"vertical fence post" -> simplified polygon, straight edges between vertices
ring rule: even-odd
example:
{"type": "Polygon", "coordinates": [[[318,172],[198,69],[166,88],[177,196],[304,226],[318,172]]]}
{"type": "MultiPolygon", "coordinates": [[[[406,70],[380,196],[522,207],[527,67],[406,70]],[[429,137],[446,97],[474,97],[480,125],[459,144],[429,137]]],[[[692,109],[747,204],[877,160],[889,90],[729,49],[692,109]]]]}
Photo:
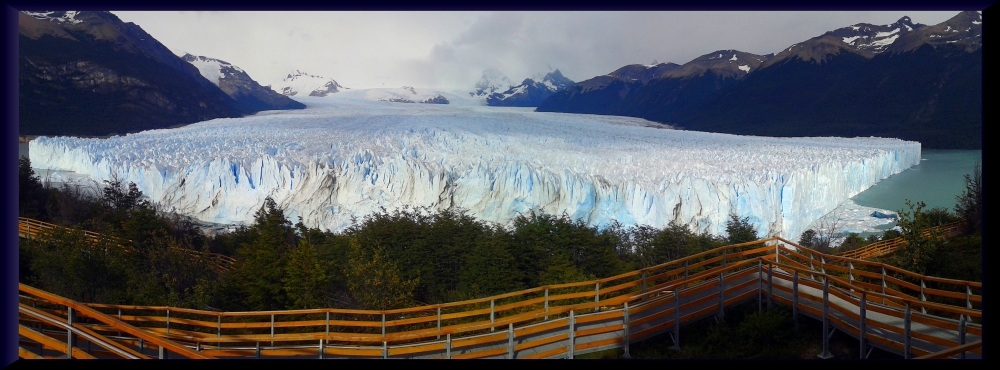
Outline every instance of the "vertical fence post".
{"type": "MultiPolygon", "coordinates": [[[[544,292],[545,301],[544,302],[544,312],[547,313],[549,312],[549,290],[547,287],[544,292]]],[[[547,315],[545,316],[544,317],[544,321],[548,321],[548,315],[547,315]]]]}
{"type": "Polygon", "coordinates": [[[260,342],[256,342],[255,355],[256,358],[259,359],[261,358],[261,353],[260,342]]]}
{"type": "MultiPolygon", "coordinates": [[[[222,316],[221,314],[217,316],[217,338],[221,338],[221,326],[222,316]]],[[[221,341],[219,345],[221,348],[221,341]]]]}
{"type": "Polygon", "coordinates": [[[866,348],[866,294],[862,291],[860,296],[859,309],[859,331],[860,353],[860,358],[865,360],[866,356],[865,352],[866,348]]]}
{"type": "Polygon", "coordinates": [[[724,319],[724,306],[725,298],[724,293],[725,289],[724,280],[724,272],[720,272],[719,279],[719,318],[720,320],[724,319]]]}
{"type": "Polygon", "coordinates": [[[688,262],[690,261],[686,260],[685,259],[684,266],[684,283],[683,288],[687,288],[688,286],[688,282],[687,282],[689,274],[688,262]]]}
{"type": "Polygon", "coordinates": [[[73,350],[75,339],[74,334],[71,329],[74,323],[74,312],[72,307],[67,306],[67,322],[70,327],[71,328],[67,328],[67,349],[66,353],[67,359],[72,359],[73,350]]]}
{"type": "Polygon", "coordinates": [[[509,323],[508,326],[508,359],[514,359],[514,338],[513,323],[509,323]]]}
{"type": "Polygon", "coordinates": [[[440,339],[441,325],[441,307],[437,307],[437,330],[438,332],[437,339],[440,339]]]}
{"type": "Polygon", "coordinates": [[[629,353],[630,339],[630,327],[629,310],[629,306],[628,301],[624,301],[623,320],[623,345],[624,353],[623,358],[631,358],[629,353]]]}
{"type": "MultiPolygon", "coordinates": [[[[958,344],[963,346],[966,342],[966,329],[967,321],[965,320],[965,316],[960,315],[959,321],[958,332],[959,330],[958,339],[958,344]]],[[[960,355],[960,359],[966,359],[966,353],[964,350],[960,355]]]]}
{"type": "Polygon", "coordinates": [[[758,261],[758,311],[762,311],[762,303],[763,279],[762,262],[759,258],[758,261]]]}
{"type": "Polygon", "coordinates": [[[144,343],[143,339],[139,338],[139,352],[142,353],[144,352],[144,343]]]}
{"type": "Polygon", "coordinates": [[[599,303],[600,299],[600,292],[599,294],[600,288],[600,282],[596,283],[595,284],[595,307],[594,312],[600,312],[600,308],[598,304],[597,306],[596,303],[599,303]]]}
{"type": "MultiPolygon", "coordinates": [[[[270,334],[271,338],[274,338],[275,330],[275,315],[273,314],[272,313],[270,318],[271,320],[271,332],[270,334]]],[[[271,341],[270,344],[272,348],[274,345],[274,341],[271,341]]]]}
{"type": "Polygon", "coordinates": [[[911,311],[909,302],[905,302],[904,323],[904,359],[910,359],[911,335],[910,337],[911,327],[911,311]]]}
{"type": "Polygon", "coordinates": [[[575,310],[571,310],[568,321],[569,330],[568,335],[569,343],[569,347],[567,353],[569,359],[573,359],[575,350],[575,310]]]}
{"type": "Polygon", "coordinates": [[[773,265],[769,265],[768,272],[768,301],[767,306],[768,310],[771,310],[773,306],[773,272],[772,274],[773,269],[773,265]]]}
{"type": "MultiPolygon", "coordinates": [[[[166,350],[163,346],[159,346],[158,354],[158,358],[161,359],[166,359],[170,356],[168,356],[168,352],[166,350]]],[[[259,354],[258,357],[259,359],[259,354]]]]}
{"type": "Polygon", "coordinates": [[[30,240],[31,240],[31,227],[30,223],[26,223],[27,229],[27,239],[30,240]]]}
{"type": "Polygon", "coordinates": [[[386,334],[386,315],[383,313],[381,316],[381,327],[382,337],[384,338],[386,334]]]}
{"type": "Polygon", "coordinates": [[[166,311],[166,333],[169,334],[170,332],[170,311],[168,308],[166,311]]]}
{"type": "Polygon", "coordinates": [[[881,267],[882,277],[881,275],[882,281],[882,286],[881,291],[883,295],[882,300],[882,304],[885,305],[885,298],[884,296],[886,293],[887,284],[886,279],[886,271],[884,266],[881,267]]]}
{"type": "Polygon", "coordinates": [[[852,261],[848,261],[849,267],[849,283],[853,285],[854,280],[853,273],[853,263],[852,261]]]}
{"type": "Polygon", "coordinates": [[[646,293],[646,280],[647,272],[644,268],[642,271],[642,288],[641,292],[644,293],[646,293]]]}
{"type": "MultiPolygon", "coordinates": [[[[920,279],[920,299],[921,303],[926,301],[925,290],[926,287],[923,279],[920,279]]],[[[926,314],[926,309],[922,304],[921,307],[921,313],[926,314]]]]}
{"type": "MultiPolygon", "coordinates": [[[[121,308],[118,308],[118,320],[121,321],[122,316],[122,312],[121,308]]],[[[117,335],[120,337],[122,336],[121,331],[120,332],[119,330],[117,335]]],[[[34,306],[34,301],[33,303],[33,308],[34,306]]]]}
{"type": "Polygon", "coordinates": [[[723,267],[726,267],[727,265],[727,252],[728,248],[724,248],[723,251],[723,267]]]}
{"type": "Polygon", "coordinates": [[[324,339],[320,339],[319,342],[319,359],[324,359],[325,352],[324,339]]]}
{"type": "Polygon", "coordinates": [[[675,305],[674,310],[674,325],[673,332],[674,336],[673,340],[674,344],[673,347],[675,350],[679,350],[679,337],[680,317],[681,303],[680,305],[681,296],[681,292],[675,285],[674,290],[674,301],[675,305]]]}
{"type": "MultiPolygon", "coordinates": [[[[822,256],[820,256],[821,273],[825,274],[825,258],[822,256]]],[[[825,277],[824,278],[825,280],[825,277]]]]}
{"type": "MultiPolygon", "coordinates": [[[[814,263],[814,257],[812,252],[810,249],[809,253],[810,261],[810,270],[813,271],[815,270],[814,263]]],[[[810,274],[810,278],[813,280],[815,280],[815,276],[812,274],[810,274]]]]}
{"type": "Polygon", "coordinates": [[[326,312],[325,329],[325,334],[328,338],[329,335],[330,323],[330,312],[328,311],[326,312]]]}
{"type": "Polygon", "coordinates": [[[828,278],[824,276],[823,297],[823,331],[822,336],[823,352],[818,356],[823,359],[828,359],[832,357],[832,355],[829,351],[829,282],[828,278]]]}
{"type": "MultiPolygon", "coordinates": [[[[495,300],[491,299],[490,304],[490,323],[493,324],[495,323],[495,308],[494,310],[495,304],[495,300]]],[[[495,327],[491,326],[490,330],[491,332],[495,331],[495,327]]]]}
{"type": "Polygon", "coordinates": [[[798,317],[799,310],[798,305],[798,270],[795,270],[793,276],[792,299],[792,314],[794,329],[797,330],[799,326],[798,317]]]}
{"type": "Polygon", "coordinates": [[[451,359],[451,351],[452,347],[451,334],[449,333],[447,334],[446,335],[446,357],[447,359],[451,359]]]}
{"type": "MultiPolygon", "coordinates": [[[[972,310],[971,297],[971,286],[967,284],[966,287],[966,308],[970,310],[972,310]]],[[[968,321],[971,321],[971,316],[966,315],[968,321]]]]}
{"type": "Polygon", "coordinates": [[[387,359],[388,357],[388,353],[387,342],[385,341],[383,341],[382,351],[383,359],[387,359]]]}

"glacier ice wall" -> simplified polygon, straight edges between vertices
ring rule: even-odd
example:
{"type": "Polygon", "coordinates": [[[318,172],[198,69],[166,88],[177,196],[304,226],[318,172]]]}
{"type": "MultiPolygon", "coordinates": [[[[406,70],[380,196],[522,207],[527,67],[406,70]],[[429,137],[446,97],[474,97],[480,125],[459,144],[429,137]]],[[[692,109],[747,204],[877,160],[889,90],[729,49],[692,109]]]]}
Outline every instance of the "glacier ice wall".
{"type": "Polygon", "coordinates": [[[662,227],[674,220],[698,230],[723,235],[729,213],[749,218],[760,234],[797,238],[807,225],[873,184],[918,163],[921,149],[919,143],[885,138],[765,138],[673,130],[637,118],[533,112],[529,109],[392,103],[329,98],[296,98],[310,107],[305,110],[264,112],[244,118],[210,120],[175,129],[155,130],[104,139],[41,137],[29,143],[33,167],[74,171],[100,181],[114,177],[135,183],[150,199],[169,209],[213,223],[249,223],[267,195],[275,199],[293,221],[300,215],[308,225],[336,231],[349,226],[351,217],[362,217],[383,208],[390,211],[409,205],[442,209],[459,206],[479,218],[505,224],[518,214],[532,209],[558,215],[563,213],[599,227],[616,220],[625,225],[640,224],[662,227]]]}

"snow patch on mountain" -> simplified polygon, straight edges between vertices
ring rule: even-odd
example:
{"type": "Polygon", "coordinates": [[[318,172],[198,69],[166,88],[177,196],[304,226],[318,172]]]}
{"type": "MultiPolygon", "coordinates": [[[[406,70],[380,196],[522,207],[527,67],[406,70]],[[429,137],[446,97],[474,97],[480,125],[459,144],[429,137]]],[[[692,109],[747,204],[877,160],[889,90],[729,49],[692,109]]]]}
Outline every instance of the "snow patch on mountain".
{"type": "Polygon", "coordinates": [[[73,24],[78,24],[84,22],[74,18],[81,12],[77,11],[44,11],[40,12],[22,11],[22,13],[29,15],[37,19],[61,22],[73,24]]]}
{"type": "Polygon", "coordinates": [[[277,92],[287,96],[312,96],[323,97],[340,91],[347,88],[340,85],[333,79],[310,74],[297,70],[287,75],[282,81],[272,85],[272,89],[277,92]]]}

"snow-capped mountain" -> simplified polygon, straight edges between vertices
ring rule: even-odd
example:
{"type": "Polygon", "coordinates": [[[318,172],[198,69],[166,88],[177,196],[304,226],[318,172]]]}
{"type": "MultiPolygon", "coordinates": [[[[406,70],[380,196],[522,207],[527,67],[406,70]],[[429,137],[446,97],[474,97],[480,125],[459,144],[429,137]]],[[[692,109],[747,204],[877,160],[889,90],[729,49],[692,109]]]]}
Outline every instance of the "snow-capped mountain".
{"type": "Polygon", "coordinates": [[[174,54],[198,68],[201,75],[213,83],[238,103],[242,111],[254,111],[277,109],[297,109],[306,108],[304,105],[261,85],[254,80],[242,69],[227,62],[218,59],[202,56],[197,56],[178,50],[172,50],[174,54]]]}
{"type": "Polygon", "coordinates": [[[474,86],[474,91],[470,92],[470,96],[484,98],[488,97],[494,93],[501,92],[508,90],[513,84],[509,78],[497,69],[489,68],[484,71],[481,77],[474,86]]]}
{"type": "Polygon", "coordinates": [[[296,70],[285,77],[282,81],[272,85],[272,89],[277,92],[287,96],[310,96],[323,97],[340,91],[347,88],[340,85],[333,79],[310,74],[296,70]]]}
{"type": "Polygon", "coordinates": [[[498,106],[537,107],[540,103],[553,94],[566,88],[573,85],[572,81],[562,75],[560,71],[557,69],[546,74],[540,78],[537,77],[524,79],[521,84],[512,87],[502,92],[495,92],[487,97],[487,105],[498,106]]]}
{"type": "Polygon", "coordinates": [[[889,47],[889,51],[893,53],[900,53],[914,50],[924,45],[930,45],[935,48],[942,45],[962,46],[968,52],[976,51],[982,47],[982,14],[975,11],[965,11],[950,19],[937,25],[925,27],[903,36],[889,47]]]}
{"type": "Polygon", "coordinates": [[[905,16],[894,23],[886,25],[877,25],[862,23],[828,32],[823,35],[830,35],[841,39],[844,43],[857,50],[870,52],[876,54],[883,52],[900,37],[925,26],[921,24],[914,24],[909,17],[905,16]]]}
{"type": "Polygon", "coordinates": [[[123,22],[110,12],[78,11],[46,11],[42,12],[20,12],[18,16],[19,127],[21,135],[98,135],[121,134],[179,125],[223,117],[237,117],[246,112],[239,109],[235,101],[201,75],[197,68],[182,60],[137,25],[123,22]]]}
{"type": "MultiPolygon", "coordinates": [[[[398,88],[382,88],[358,89],[340,93],[335,96],[339,99],[359,100],[383,102],[404,103],[443,104],[450,104],[451,100],[444,95],[452,96],[452,99],[463,100],[461,97],[431,89],[417,88],[409,86],[405,86],[398,88]]],[[[464,100],[470,100],[471,98],[465,96],[464,100]]]]}
{"type": "MultiPolygon", "coordinates": [[[[937,149],[977,149],[982,147],[982,15],[969,10],[934,26],[915,24],[906,16],[889,25],[858,24],[837,29],[792,45],[775,54],[757,55],[728,51],[713,52],[659,74],[647,82],[610,75],[595,77],[549,97],[538,106],[537,111],[621,115],[639,117],[687,129],[748,135],[801,136],[877,136],[919,141],[927,147],[937,149]]],[[[619,70],[642,71],[643,66],[626,66],[619,70]]]]}

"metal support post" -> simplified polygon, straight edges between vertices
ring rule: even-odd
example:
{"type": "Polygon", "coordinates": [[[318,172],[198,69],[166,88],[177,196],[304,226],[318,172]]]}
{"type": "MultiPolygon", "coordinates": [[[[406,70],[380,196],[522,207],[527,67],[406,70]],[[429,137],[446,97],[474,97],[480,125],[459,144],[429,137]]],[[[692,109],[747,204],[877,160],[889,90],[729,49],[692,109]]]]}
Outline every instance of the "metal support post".
{"type": "Polygon", "coordinates": [[[761,260],[758,260],[758,312],[762,311],[763,299],[762,301],[763,281],[762,264],[761,260]]]}
{"type": "Polygon", "coordinates": [[[386,315],[383,313],[381,317],[381,330],[383,338],[385,337],[386,333],[386,315]]]}
{"type": "MultiPolygon", "coordinates": [[[[825,258],[822,257],[824,256],[820,256],[821,268],[821,273],[825,274],[825,258]]],[[[824,278],[825,280],[825,277],[824,278]]]]}
{"type": "MultiPolygon", "coordinates": [[[[881,267],[882,277],[881,275],[882,281],[882,287],[881,292],[884,296],[886,293],[887,284],[886,279],[886,271],[884,266],[881,267]]],[[[882,304],[885,305],[885,298],[883,295],[882,300],[882,304]]]]}
{"type": "Polygon", "coordinates": [[[275,333],[275,317],[273,313],[271,316],[270,314],[270,328],[271,330],[270,334],[271,338],[273,338],[275,333]]]}
{"type": "Polygon", "coordinates": [[[144,343],[143,339],[139,338],[139,352],[142,353],[144,352],[144,343]]]}
{"type": "Polygon", "coordinates": [[[865,359],[866,357],[865,351],[866,347],[866,295],[863,291],[861,294],[859,304],[859,331],[860,353],[861,359],[865,359]]]}
{"type": "Polygon", "coordinates": [[[166,333],[169,334],[170,332],[170,311],[168,308],[166,311],[166,333]]]}
{"type": "Polygon", "coordinates": [[[624,302],[623,319],[623,330],[624,334],[623,339],[623,345],[624,353],[623,358],[631,358],[629,351],[630,341],[630,329],[629,308],[628,301],[624,302]]]}
{"type": "Polygon", "coordinates": [[[773,299],[773,265],[769,265],[768,274],[768,301],[767,306],[768,310],[771,310],[774,304],[773,299]]]}
{"type": "Polygon", "coordinates": [[[853,285],[854,280],[853,273],[853,262],[849,261],[848,260],[849,268],[849,284],[853,285]]]}
{"type": "Polygon", "coordinates": [[[596,305],[600,300],[600,292],[599,294],[600,288],[600,282],[596,283],[595,284],[595,308],[594,312],[598,312],[601,310],[600,309],[599,305],[596,305]]]}
{"type": "Polygon", "coordinates": [[[795,270],[793,276],[792,299],[792,312],[794,329],[798,331],[799,324],[798,315],[799,311],[798,304],[798,270],[795,270]]]}
{"type": "Polygon", "coordinates": [[[823,298],[823,339],[822,337],[823,345],[823,352],[818,356],[823,359],[828,359],[834,357],[829,351],[829,280],[824,275],[823,298]]]}
{"type": "MultiPolygon", "coordinates": [[[[972,310],[971,297],[971,286],[967,285],[966,286],[966,305],[967,309],[972,310]]],[[[972,320],[971,316],[966,315],[967,320],[970,321],[972,320]]]]}
{"type": "Polygon", "coordinates": [[[724,306],[725,298],[724,294],[725,289],[724,280],[724,272],[720,272],[719,281],[719,312],[718,317],[720,320],[724,319],[724,306]]]}
{"type": "Polygon", "coordinates": [[[681,298],[681,292],[675,286],[674,291],[674,302],[675,300],[674,315],[673,341],[674,343],[673,347],[675,350],[679,350],[679,338],[680,316],[680,312],[681,306],[680,302],[681,298]]]}
{"type": "Polygon", "coordinates": [[[513,323],[509,323],[508,326],[508,359],[514,359],[514,338],[513,323]]]}
{"type": "MultiPolygon", "coordinates": [[[[158,358],[161,359],[168,359],[168,354],[166,350],[163,346],[159,346],[158,354],[158,358]]],[[[259,350],[258,352],[258,359],[259,357],[259,350]]]]}
{"type": "Polygon", "coordinates": [[[644,293],[646,293],[646,280],[647,272],[646,270],[642,270],[642,288],[641,292],[644,293]]]}
{"type": "Polygon", "coordinates": [[[260,342],[256,342],[255,355],[256,358],[259,359],[261,358],[261,353],[260,342]]]}
{"type": "MultiPolygon", "coordinates": [[[[965,316],[960,316],[959,320],[959,324],[958,331],[959,331],[958,338],[958,344],[963,346],[966,342],[966,329],[967,321],[965,320],[965,316]]],[[[960,359],[966,359],[966,353],[964,350],[960,355],[960,359]]]]}
{"type": "MultiPolygon", "coordinates": [[[[922,302],[926,301],[925,290],[926,287],[923,279],[921,279],[920,282],[920,301],[922,302]]],[[[921,307],[921,313],[926,314],[926,309],[922,304],[921,307]]]]}
{"type": "Polygon", "coordinates": [[[440,339],[441,325],[441,308],[439,307],[437,307],[437,330],[438,332],[437,339],[440,339]]]}
{"type": "Polygon", "coordinates": [[[329,336],[330,322],[330,312],[326,312],[325,331],[325,335],[328,336],[329,336]]]}
{"type": "MultiPolygon", "coordinates": [[[[545,289],[544,294],[545,299],[544,304],[544,312],[547,313],[549,312],[549,289],[545,289]]],[[[544,321],[548,321],[548,315],[544,316],[544,321]]]]}
{"type": "Polygon", "coordinates": [[[727,252],[728,248],[724,248],[723,251],[723,267],[726,267],[727,265],[727,252]]]}
{"type": "Polygon", "coordinates": [[[383,359],[387,359],[388,357],[388,353],[387,342],[385,341],[383,341],[382,351],[383,359]]]}
{"type": "Polygon", "coordinates": [[[910,359],[911,337],[911,311],[909,303],[905,303],[904,322],[904,359],[910,359]]]}
{"type": "MultiPolygon", "coordinates": [[[[809,251],[810,263],[810,271],[814,271],[815,270],[814,263],[814,257],[812,251],[809,251]]],[[[810,278],[813,280],[815,280],[815,276],[812,274],[810,274],[810,278]]]]}
{"type": "Polygon", "coordinates": [[[568,336],[569,342],[569,346],[567,354],[569,359],[573,359],[575,351],[575,310],[571,310],[570,313],[568,322],[569,328],[568,336]]]}
{"type": "Polygon", "coordinates": [[[451,359],[451,351],[452,347],[451,334],[449,333],[447,334],[446,335],[446,357],[447,359],[451,359]]]}
{"type": "Polygon", "coordinates": [[[66,359],[72,359],[73,350],[76,340],[75,336],[71,329],[74,323],[74,311],[72,307],[67,306],[67,322],[70,327],[71,328],[67,328],[67,344],[66,359]]]}
{"type": "Polygon", "coordinates": [[[687,282],[689,274],[688,261],[689,260],[685,260],[684,265],[684,282],[683,288],[685,288],[685,290],[688,286],[688,282],[687,282]]]}
{"type": "Polygon", "coordinates": [[[319,351],[318,356],[319,354],[319,359],[324,359],[325,352],[324,339],[320,339],[319,342],[319,351]]]}
{"type": "MultiPolygon", "coordinates": [[[[493,324],[495,323],[495,300],[491,300],[490,303],[490,323],[493,324]]],[[[495,331],[495,327],[491,326],[490,330],[491,332],[495,331]]]]}
{"type": "Polygon", "coordinates": [[[779,261],[780,256],[779,251],[779,247],[778,243],[775,243],[775,263],[778,263],[779,261]]]}

